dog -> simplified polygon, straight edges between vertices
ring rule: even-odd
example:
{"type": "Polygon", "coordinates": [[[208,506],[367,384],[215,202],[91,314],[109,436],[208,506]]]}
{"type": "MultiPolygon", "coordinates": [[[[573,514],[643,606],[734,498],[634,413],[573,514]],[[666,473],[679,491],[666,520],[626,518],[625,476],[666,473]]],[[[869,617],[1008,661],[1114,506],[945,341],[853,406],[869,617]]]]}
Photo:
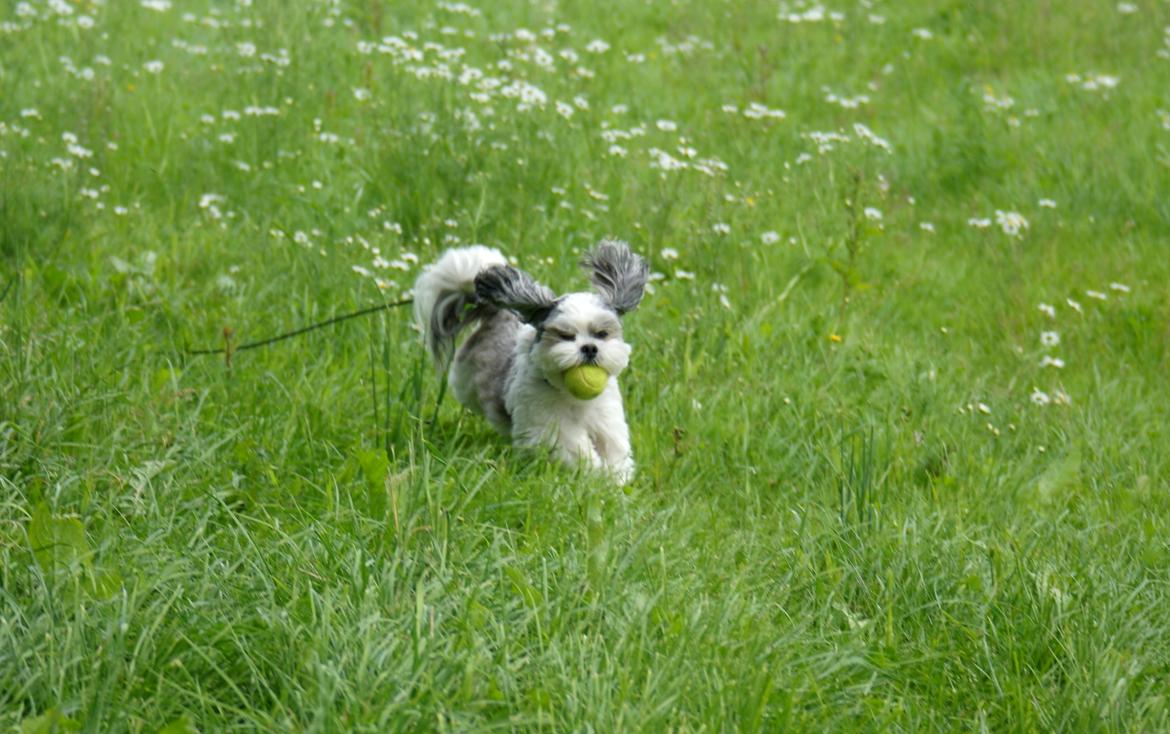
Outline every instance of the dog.
{"type": "Polygon", "coordinates": [[[491,425],[521,447],[547,446],[560,461],[572,468],[583,465],[623,486],[633,478],[635,469],[618,377],[628,364],[632,348],[623,338],[621,318],[639,306],[649,273],[646,262],[618,240],[604,240],[580,262],[590,276],[594,291],[559,295],[508,263],[500,251],[481,245],[447,250],[421,273],[413,288],[414,317],[440,376],[445,370],[452,393],[465,408],[484,416],[491,425]],[[601,393],[590,399],[577,398],[566,385],[565,373],[581,365],[599,366],[606,375],[601,393]],[[456,338],[466,329],[471,330],[455,352],[456,338]]]}

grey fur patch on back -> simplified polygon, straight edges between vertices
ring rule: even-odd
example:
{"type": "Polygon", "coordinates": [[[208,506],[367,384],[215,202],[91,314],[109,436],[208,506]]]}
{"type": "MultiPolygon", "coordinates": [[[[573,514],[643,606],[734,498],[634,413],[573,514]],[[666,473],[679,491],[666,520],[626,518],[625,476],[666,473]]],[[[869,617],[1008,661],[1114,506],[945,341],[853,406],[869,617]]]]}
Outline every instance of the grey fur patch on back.
{"type": "Polygon", "coordinates": [[[617,240],[603,240],[595,249],[586,255],[581,264],[586,269],[590,271],[590,279],[600,296],[620,315],[636,309],[642,298],[650,269],[641,257],[633,253],[625,243],[617,240]]]}
{"type": "Polygon", "coordinates": [[[498,265],[481,271],[476,277],[475,282],[476,295],[479,300],[515,312],[524,321],[531,324],[541,322],[556,305],[556,296],[550,289],[534,280],[529,275],[510,266],[498,265]]]}
{"type": "Polygon", "coordinates": [[[510,432],[511,418],[506,406],[505,396],[511,376],[517,332],[521,327],[519,317],[511,311],[493,309],[493,313],[482,318],[478,327],[459,348],[455,358],[452,381],[456,396],[463,404],[479,410],[493,426],[506,435],[510,432]]]}

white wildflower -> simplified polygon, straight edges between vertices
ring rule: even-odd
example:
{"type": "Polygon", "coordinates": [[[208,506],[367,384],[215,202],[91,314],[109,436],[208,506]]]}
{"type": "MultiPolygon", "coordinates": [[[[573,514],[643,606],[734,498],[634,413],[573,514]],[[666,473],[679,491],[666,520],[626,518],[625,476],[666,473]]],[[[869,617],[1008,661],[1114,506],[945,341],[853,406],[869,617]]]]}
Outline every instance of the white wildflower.
{"type": "Polygon", "coordinates": [[[1055,331],[1043,331],[1040,335],[1041,344],[1045,347],[1054,347],[1059,345],[1061,341],[1060,338],[1059,333],[1055,331]]]}
{"type": "Polygon", "coordinates": [[[996,222],[1004,233],[1013,237],[1021,237],[1024,229],[1025,230],[1029,227],[1029,223],[1022,215],[1017,212],[996,210],[995,215],[996,222]]]}
{"type": "Polygon", "coordinates": [[[762,104],[756,102],[752,102],[744,109],[743,113],[744,117],[751,119],[762,119],[766,118],[773,119],[785,119],[786,113],[780,109],[772,109],[762,104]]]}
{"type": "Polygon", "coordinates": [[[772,231],[767,231],[761,234],[761,239],[764,245],[772,245],[777,243],[780,239],[779,233],[772,231]]]}
{"type": "Polygon", "coordinates": [[[1037,308],[1043,313],[1050,318],[1055,318],[1056,314],[1055,307],[1049,304],[1045,303],[1040,303],[1037,308]]]}
{"type": "Polygon", "coordinates": [[[1051,401],[1050,395],[1038,389],[1034,388],[1030,396],[1031,402],[1039,406],[1047,406],[1051,401]]]}
{"type": "Polygon", "coordinates": [[[223,195],[212,193],[206,193],[201,196],[198,205],[202,209],[207,209],[216,204],[222,203],[226,200],[223,195]]]}
{"type": "Polygon", "coordinates": [[[883,150],[888,153],[892,153],[892,147],[889,141],[877,135],[865,125],[860,123],[855,123],[853,127],[855,134],[868,143],[883,150]]]}

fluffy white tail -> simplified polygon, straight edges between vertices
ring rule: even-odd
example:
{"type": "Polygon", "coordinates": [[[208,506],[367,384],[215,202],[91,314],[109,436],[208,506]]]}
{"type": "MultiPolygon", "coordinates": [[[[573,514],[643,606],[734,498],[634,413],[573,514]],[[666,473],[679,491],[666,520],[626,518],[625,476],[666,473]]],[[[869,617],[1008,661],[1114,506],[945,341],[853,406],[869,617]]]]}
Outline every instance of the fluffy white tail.
{"type": "Polygon", "coordinates": [[[507,265],[506,260],[498,250],[481,245],[473,245],[468,247],[448,250],[434,263],[426,267],[417,280],[413,289],[414,316],[432,356],[441,370],[445,366],[452,352],[458,332],[475,317],[470,306],[475,305],[475,277],[483,270],[495,265],[507,265]]]}

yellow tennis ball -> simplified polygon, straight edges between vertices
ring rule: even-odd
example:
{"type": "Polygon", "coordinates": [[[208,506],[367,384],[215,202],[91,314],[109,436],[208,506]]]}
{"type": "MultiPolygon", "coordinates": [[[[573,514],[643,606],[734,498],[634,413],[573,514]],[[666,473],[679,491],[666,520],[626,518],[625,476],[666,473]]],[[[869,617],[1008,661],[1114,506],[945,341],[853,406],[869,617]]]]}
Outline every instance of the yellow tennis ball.
{"type": "Polygon", "coordinates": [[[604,391],[609,376],[605,369],[595,365],[578,365],[565,371],[563,376],[566,387],[571,394],[578,399],[587,400],[595,398],[604,391]]]}

